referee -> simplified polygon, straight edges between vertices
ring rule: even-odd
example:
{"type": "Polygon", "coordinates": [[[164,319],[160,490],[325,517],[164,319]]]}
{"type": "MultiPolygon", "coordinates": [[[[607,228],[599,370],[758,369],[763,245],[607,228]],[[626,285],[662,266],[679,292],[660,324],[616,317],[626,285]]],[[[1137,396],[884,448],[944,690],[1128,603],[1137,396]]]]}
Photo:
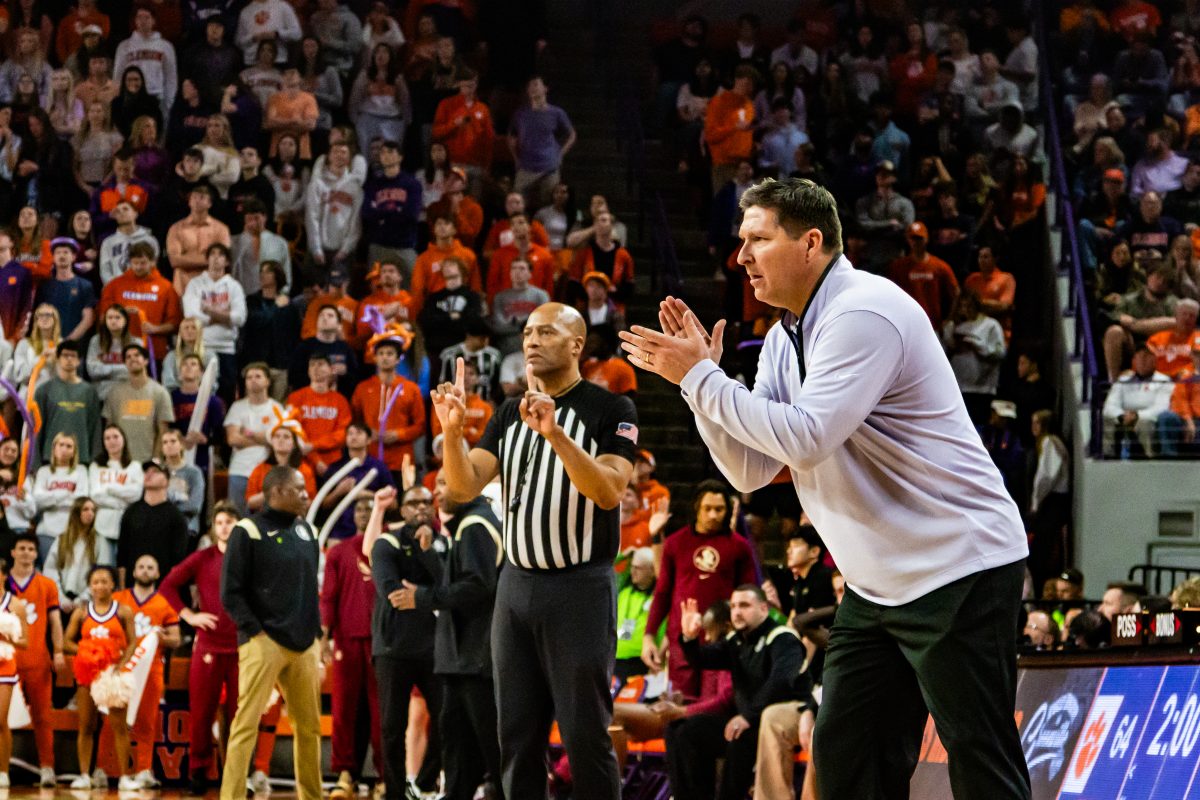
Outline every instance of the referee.
{"type": "Polygon", "coordinates": [[[504,502],[504,551],[510,564],[500,572],[492,631],[504,795],[509,798],[545,798],[547,790],[546,752],[551,721],[557,719],[572,768],[575,800],[617,800],[620,790],[618,771],[607,730],[612,711],[610,688],[616,645],[615,585],[612,564],[619,545],[619,500],[631,477],[637,439],[636,412],[631,401],[582,380],[578,364],[586,333],[584,319],[575,309],[555,302],[539,306],[525,322],[523,345],[529,389],[521,400],[509,399],[495,412],[478,446],[469,451],[464,441],[465,397],[462,360],[458,360],[454,384],[443,383],[431,394],[446,436],[443,470],[450,498],[460,503],[472,500],[499,473],[504,502]]]}
{"type": "Polygon", "coordinates": [[[841,252],[841,232],[834,197],[808,180],[766,181],[743,194],[740,257],[757,299],[788,312],[766,337],[753,392],[726,376],[720,369],[722,320],[709,336],[683,302],[669,297],[659,308],[663,334],[638,326],[621,335],[634,364],[678,383],[717,464],[737,489],[750,492],[764,486],[786,465],[800,498],[846,578],[846,593],[832,630],[825,663],[823,702],[813,739],[818,795],[823,798],[906,798],[928,712],[949,754],[949,777],[955,798],[1024,799],[1030,796],[1028,772],[1014,722],[1017,623],[1027,547],[1021,518],[971,423],[950,366],[925,314],[913,300],[888,280],[855,270],[841,252]]]}

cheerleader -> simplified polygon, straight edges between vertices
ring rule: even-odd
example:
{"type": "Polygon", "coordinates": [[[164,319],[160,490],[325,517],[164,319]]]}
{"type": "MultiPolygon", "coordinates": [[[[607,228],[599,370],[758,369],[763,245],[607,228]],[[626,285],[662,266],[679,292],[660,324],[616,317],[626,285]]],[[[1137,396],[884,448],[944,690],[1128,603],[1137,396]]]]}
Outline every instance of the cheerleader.
{"type": "Polygon", "coordinates": [[[72,789],[108,789],[107,776],[98,766],[89,778],[87,769],[91,762],[98,711],[107,706],[102,712],[108,716],[114,739],[120,791],[138,791],[138,782],[126,773],[130,760],[130,743],[125,711],[129,692],[113,689],[114,677],[133,652],[136,641],[133,612],[113,599],[116,582],[116,571],[108,565],[98,565],[92,569],[88,580],[92,601],[75,609],[68,624],[64,645],[65,652],[75,655],[74,672],[78,688],[76,698],[78,718],[77,751],[81,774],[71,784],[72,789]]]}
{"type": "Polygon", "coordinates": [[[0,604],[0,789],[9,789],[9,765],[12,748],[12,733],[8,723],[9,709],[14,688],[18,680],[15,649],[26,649],[28,642],[28,628],[26,620],[26,605],[24,601],[13,596],[7,588],[9,584],[7,560],[0,558],[0,582],[5,588],[0,604]]]}

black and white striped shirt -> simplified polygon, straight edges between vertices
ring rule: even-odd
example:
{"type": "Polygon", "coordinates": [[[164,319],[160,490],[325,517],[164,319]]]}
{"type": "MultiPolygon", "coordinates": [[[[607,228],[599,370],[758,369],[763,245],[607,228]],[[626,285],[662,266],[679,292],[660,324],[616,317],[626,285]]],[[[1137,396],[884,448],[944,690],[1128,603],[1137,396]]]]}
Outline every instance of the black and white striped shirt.
{"type": "MultiPolygon", "coordinates": [[[[531,430],[519,417],[519,397],[505,401],[490,421],[478,446],[497,457],[504,498],[504,548],[509,562],[516,567],[532,570],[556,570],[593,562],[611,562],[618,552],[620,533],[619,507],[607,511],[599,508],[570,482],[563,464],[545,439],[531,430]]],[[[584,380],[556,399],[556,420],[568,436],[592,456],[613,454],[634,462],[637,437],[636,412],[631,399],[614,394],[584,380]]]]}

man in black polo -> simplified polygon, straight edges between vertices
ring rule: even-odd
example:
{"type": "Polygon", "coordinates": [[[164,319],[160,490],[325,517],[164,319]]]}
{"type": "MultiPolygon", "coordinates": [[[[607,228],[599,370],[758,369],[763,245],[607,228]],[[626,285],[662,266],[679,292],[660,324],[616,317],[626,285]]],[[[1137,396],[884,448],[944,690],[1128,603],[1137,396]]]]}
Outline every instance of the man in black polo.
{"type": "Polygon", "coordinates": [[[257,740],[259,723],[275,686],[279,685],[294,732],[295,777],[300,800],[321,800],[320,667],[320,620],[317,576],[319,547],[315,533],[303,518],[309,503],[304,478],[298,470],[282,464],[269,470],[263,482],[266,509],[237,523],[228,540],[221,581],[221,601],[239,631],[239,695],[237,712],[232,722],[220,792],[220,800],[244,800],[247,774],[257,740]]]}
{"type": "Polygon", "coordinates": [[[815,528],[810,525],[802,525],[789,537],[786,550],[786,566],[792,575],[791,602],[791,615],[798,615],[816,609],[835,605],[832,584],[832,569],[822,563],[824,545],[815,528]]]}
{"type": "Polygon", "coordinates": [[[617,766],[607,731],[612,712],[610,688],[616,644],[615,587],[612,563],[619,546],[619,501],[631,477],[637,438],[636,413],[631,401],[581,379],[578,363],[586,335],[584,319],[574,308],[550,302],[532,312],[522,335],[528,390],[522,398],[510,398],[496,411],[477,447],[469,450],[462,435],[466,413],[463,360],[457,362],[454,384],[442,383],[432,395],[445,434],[443,471],[451,500],[472,501],[497,474],[503,487],[506,568],[501,572],[493,620],[492,639],[505,796],[515,799],[546,797],[545,756],[551,721],[557,719],[573,771],[575,800],[616,800],[621,792],[617,766]]]}

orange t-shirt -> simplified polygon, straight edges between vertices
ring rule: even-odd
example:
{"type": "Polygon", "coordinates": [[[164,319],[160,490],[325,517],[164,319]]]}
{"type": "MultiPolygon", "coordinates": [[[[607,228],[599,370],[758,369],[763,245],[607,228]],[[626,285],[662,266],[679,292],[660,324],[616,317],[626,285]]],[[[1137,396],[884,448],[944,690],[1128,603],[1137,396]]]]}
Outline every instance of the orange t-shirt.
{"type": "Polygon", "coordinates": [[[670,492],[663,484],[652,478],[636,487],[641,498],[643,509],[652,510],[654,505],[660,500],[664,499],[670,502],[670,492]]]}
{"type": "Polygon", "coordinates": [[[590,382],[615,394],[624,394],[637,391],[637,379],[634,370],[628,363],[617,357],[611,357],[603,361],[593,357],[588,359],[582,364],[581,371],[583,377],[590,382]]]}
{"type": "Polygon", "coordinates": [[[296,411],[308,442],[314,447],[305,460],[314,467],[318,461],[330,466],[340,459],[345,441],[346,426],[353,420],[350,405],[344,396],[335,390],[320,393],[308,386],[291,393],[287,398],[287,405],[296,411]]]}
{"type": "MultiPolygon", "coordinates": [[[[265,461],[256,466],[248,478],[245,494],[246,499],[263,491],[263,481],[275,464],[265,461]]],[[[316,489],[315,476],[312,469],[306,461],[301,461],[298,470],[302,475],[310,498],[315,497],[316,489]]]]}
{"type": "MultiPolygon", "coordinates": [[[[386,423],[386,429],[397,433],[399,441],[384,448],[384,461],[390,470],[396,471],[401,470],[403,455],[413,455],[413,442],[425,432],[426,417],[424,404],[419,387],[415,383],[397,374],[388,387],[384,387],[377,375],[359,383],[352,396],[351,407],[355,419],[366,424],[378,434],[380,427],[380,418],[394,392],[400,391],[401,395],[395,401],[386,423]]],[[[369,451],[373,454],[377,453],[377,443],[373,443],[369,451]]]]}
{"type": "Polygon", "coordinates": [[[1184,419],[1195,419],[1200,418],[1200,378],[1189,368],[1177,376],[1170,402],[1170,410],[1184,419]]]}
{"type": "Polygon", "coordinates": [[[333,294],[321,294],[314,297],[308,304],[301,328],[301,339],[316,337],[317,321],[321,307],[327,305],[334,305],[338,307],[342,323],[343,337],[347,342],[353,342],[356,328],[358,304],[354,299],[348,296],[337,297],[333,294]]]}
{"type": "Polygon", "coordinates": [[[888,277],[918,302],[928,315],[935,329],[939,331],[944,320],[951,310],[951,306],[958,291],[958,284],[951,267],[941,259],[927,254],[924,260],[919,262],[909,255],[898,258],[889,265],[888,277]]]}
{"type": "MultiPolygon", "coordinates": [[[[289,98],[286,92],[280,92],[272,95],[268,101],[264,116],[279,122],[316,122],[319,116],[319,108],[315,95],[301,90],[294,98],[289,98]]],[[[312,159],[310,137],[307,132],[301,135],[299,143],[299,159],[312,159]]],[[[278,141],[284,133],[278,131],[272,134],[269,153],[271,157],[275,157],[278,141]]]]}
{"type": "Polygon", "coordinates": [[[1193,365],[1191,353],[1194,349],[1200,349],[1200,330],[1195,330],[1180,338],[1174,329],[1157,332],[1148,338],[1146,345],[1156,356],[1156,370],[1172,378],[1176,378],[1180,373],[1191,370],[1193,365]]]}
{"type": "MultiPolygon", "coordinates": [[[[488,274],[487,289],[489,304],[493,302],[497,293],[511,287],[511,264],[519,257],[520,253],[515,245],[501,246],[491,257],[488,274]]],[[[529,262],[532,274],[530,284],[544,290],[553,297],[556,268],[556,260],[549,250],[532,243],[524,258],[529,262]]]]}
{"type": "Polygon", "coordinates": [[[491,165],[495,136],[494,126],[488,105],[476,99],[468,109],[464,96],[456,94],[441,101],[437,106],[432,131],[433,139],[444,144],[451,163],[469,165],[488,169],[491,165]],[[465,119],[465,123],[459,124],[459,119],[465,119]]]}
{"type": "Polygon", "coordinates": [[[25,650],[17,649],[16,656],[18,670],[35,669],[48,669],[52,660],[47,644],[48,620],[51,612],[59,610],[59,593],[56,583],[42,574],[34,572],[23,587],[12,575],[8,580],[8,588],[14,595],[26,603],[26,620],[28,627],[28,646],[25,650]]]}
{"type": "MultiPolygon", "coordinates": [[[[634,262],[632,256],[624,247],[618,246],[614,258],[613,274],[609,276],[614,289],[634,280],[634,262]]],[[[577,250],[571,268],[571,277],[581,281],[584,275],[595,270],[595,254],[590,246],[586,245],[577,250]]]]}
{"type": "MultiPolygon", "coordinates": [[[[130,335],[143,338],[141,318],[137,311],[144,313],[148,323],[155,325],[169,323],[177,326],[183,317],[180,298],[171,282],[166,280],[155,267],[145,278],[138,278],[130,268],[113,279],[102,290],[97,315],[101,320],[109,306],[118,304],[130,310],[130,335]]],[[[165,357],[169,347],[167,335],[156,334],[151,337],[156,359],[160,360],[165,357]]]]}
{"type": "MultiPolygon", "coordinates": [[[[507,219],[498,219],[491,227],[483,247],[483,257],[488,260],[497,249],[514,244],[514,237],[511,231],[511,222],[507,219]]],[[[530,239],[532,243],[548,250],[550,246],[548,234],[541,222],[537,220],[530,220],[530,239]]]]}
{"type": "Polygon", "coordinates": [[[704,126],[704,134],[713,165],[730,165],[751,157],[753,146],[753,124],[755,116],[752,100],[732,91],[724,91],[712,98],[708,105],[704,126]],[[737,127],[739,123],[746,125],[742,130],[737,127]]]}
{"type": "Polygon", "coordinates": [[[643,509],[639,509],[631,514],[630,518],[621,524],[620,537],[620,551],[623,552],[630,548],[637,548],[651,545],[652,538],[649,527],[650,511],[643,509]]]}
{"type": "MultiPolygon", "coordinates": [[[[469,445],[474,446],[479,442],[494,412],[492,405],[478,395],[473,393],[467,396],[466,409],[466,416],[464,424],[464,437],[469,445]]],[[[442,433],[442,426],[438,417],[435,413],[431,420],[431,432],[434,437],[442,433]]]]}
{"type": "MultiPolygon", "coordinates": [[[[981,299],[1007,305],[1011,311],[1015,296],[1015,279],[1012,274],[995,269],[989,278],[985,278],[982,272],[977,271],[967,276],[964,281],[964,287],[977,293],[981,299]]],[[[1011,314],[1004,314],[1000,321],[1004,330],[1006,338],[1011,336],[1011,314]]]]}
{"type": "Polygon", "coordinates": [[[464,284],[477,292],[482,291],[482,280],[475,253],[460,242],[454,240],[449,247],[442,247],[433,242],[418,257],[415,261],[410,289],[413,307],[418,310],[423,307],[425,299],[431,294],[445,288],[445,282],[441,272],[442,263],[446,258],[453,257],[462,261],[466,266],[467,272],[464,276],[464,284]]]}
{"type": "MultiPolygon", "coordinates": [[[[135,633],[139,643],[154,628],[165,628],[172,625],[178,625],[180,621],[178,615],[164,597],[156,591],[145,602],[139,603],[131,588],[114,593],[114,600],[130,608],[134,615],[135,633]]],[[[166,652],[160,644],[152,663],[151,672],[161,679],[166,652]]]]}

